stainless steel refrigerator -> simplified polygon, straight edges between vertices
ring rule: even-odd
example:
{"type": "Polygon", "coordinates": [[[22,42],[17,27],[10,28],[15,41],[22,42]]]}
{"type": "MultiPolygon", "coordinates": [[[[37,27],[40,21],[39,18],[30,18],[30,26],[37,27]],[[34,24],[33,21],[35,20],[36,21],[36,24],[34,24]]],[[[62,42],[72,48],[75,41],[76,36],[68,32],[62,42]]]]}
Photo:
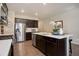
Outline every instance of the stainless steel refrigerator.
{"type": "Polygon", "coordinates": [[[16,30],[16,36],[15,34],[16,38],[16,42],[25,41],[25,31],[26,27],[25,23],[16,23],[16,27],[14,28],[16,28],[15,32],[16,30]]]}

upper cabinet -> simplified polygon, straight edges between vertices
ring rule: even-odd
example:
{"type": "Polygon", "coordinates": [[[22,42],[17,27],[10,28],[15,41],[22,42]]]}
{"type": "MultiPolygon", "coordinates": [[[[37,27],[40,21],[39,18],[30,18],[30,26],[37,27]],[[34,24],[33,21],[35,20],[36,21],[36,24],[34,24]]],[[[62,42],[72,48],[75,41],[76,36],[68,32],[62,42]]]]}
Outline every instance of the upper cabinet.
{"type": "Polygon", "coordinates": [[[15,18],[16,20],[16,22],[21,22],[26,23],[26,28],[38,28],[38,20],[34,20],[28,19],[19,18],[15,18]]]}
{"type": "Polygon", "coordinates": [[[0,6],[0,23],[7,23],[8,22],[7,17],[8,19],[8,8],[6,4],[7,3],[1,3],[0,6]]]}
{"type": "Polygon", "coordinates": [[[27,20],[26,23],[26,27],[29,28],[38,28],[38,20],[27,20]]]}

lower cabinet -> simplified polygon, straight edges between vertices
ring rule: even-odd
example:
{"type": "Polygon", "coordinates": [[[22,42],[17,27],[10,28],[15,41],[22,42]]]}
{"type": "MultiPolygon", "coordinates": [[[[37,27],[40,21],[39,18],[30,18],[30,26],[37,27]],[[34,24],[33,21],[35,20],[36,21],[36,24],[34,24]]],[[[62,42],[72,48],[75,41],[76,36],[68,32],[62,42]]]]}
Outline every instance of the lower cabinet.
{"type": "Polygon", "coordinates": [[[26,32],[26,40],[31,40],[32,38],[32,33],[30,32],[26,32]]]}
{"type": "Polygon", "coordinates": [[[57,39],[43,36],[39,35],[36,35],[36,47],[42,52],[46,55],[49,56],[65,56],[66,54],[66,48],[65,43],[66,45],[65,41],[66,43],[65,39],[66,41],[65,37],[64,39],[57,39]]]}
{"type": "Polygon", "coordinates": [[[66,41],[65,37],[64,39],[59,39],[51,38],[47,38],[46,41],[46,45],[47,43],[46,48],[46,54],[49,56],[65,56],[66,54],[66,48],[65,43],[66,45],[65,41],[66,43],[65,39],[66,41]]]}
{"type": "Polygon", "coordinates": [[[53,56],[51,55],[56,56],[57,52],[56,54],[57,50],[57,45],[55,43],[48,40],[47,40],[46,44],[47,42],[46,49],[46,54],[49,56],[53,56]]]}
{"type": "Polygon", "coordinates": [[[45,48],[46,50],[46,44],[45,40],[43,36],[37,35],[36,38],[36,46],[41,52],[45,53],[46,52],[45,48]]]}

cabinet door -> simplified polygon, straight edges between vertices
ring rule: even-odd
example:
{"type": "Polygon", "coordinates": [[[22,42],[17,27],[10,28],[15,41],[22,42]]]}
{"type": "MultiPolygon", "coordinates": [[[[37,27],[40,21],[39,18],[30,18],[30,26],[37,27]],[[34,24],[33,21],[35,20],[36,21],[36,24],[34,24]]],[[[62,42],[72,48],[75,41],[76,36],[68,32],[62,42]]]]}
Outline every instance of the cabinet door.
{"type": "Polygon", "coordinates": [[[45,51],[46,47],[45,49],[46,45],[45,41],[42,37],[41,42],[41,50],[44,54],[46,50],[45,51]]]}
{"type": "Polygon", "coordinates": [[[57,43],[58,46],[57,49],[58,52],[57,55],[62,56],[66,56],[66,38],[60,40],[58,40],[57,43]]]}
{"type": "Polygon", "coordinates": [[[27,20],[26,23],[26,27],[31,28],[38,28],[38,21],[36,20],[27,20]]]}
{"type": "Polygon", "coordinates": [[[46,52],[47,55],[50,56],[56,56],[57,54],[57,47],[56,43],[49,41],[47,41],[46,52]]]}
{"type": "Polygon", "coordinates": [[[36,46],[39,50],[41,46],[40,44],[41,44],[40,36],[36,35],[36,46]]]}
{"type": "Polygon", "coordinates": [[[27,20],[26,23],[26,28],[32,28],[33,26],[32,25],[32,21],[31,20],[27,20]]]}
{"type": "Polygon", "coordinates": [[[38,35],[36,37],[36,46],[41,52],[45,53],[46,49],[45,51],[45,45],[46,47],[45,41],[42,36],[38,35]]]}
{"type": "Polygon", "coordinates": [[[26,32],[26,40],[31,40],[32,38],[32,33],[30,32],[26,32]]]}
{"type": "Polygon", "coordinates": [[[33,20],[32,22],[33,24],[33,28],[38,28],[38,21],[37,20],[33,20]]]}

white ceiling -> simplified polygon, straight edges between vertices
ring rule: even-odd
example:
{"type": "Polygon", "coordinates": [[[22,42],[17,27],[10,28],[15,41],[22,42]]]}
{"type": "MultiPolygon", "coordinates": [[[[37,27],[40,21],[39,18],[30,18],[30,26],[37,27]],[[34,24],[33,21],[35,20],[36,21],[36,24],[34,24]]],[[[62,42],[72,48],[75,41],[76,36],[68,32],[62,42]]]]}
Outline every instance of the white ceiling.
{"type": "Polygon", "coordinates": [[[59,14],[65,11],[74,7],[75,7],[79,6],[79,4],[77,3],[48,3],[45,5],[42,4],[44,3],[7,3],[7,5],[9,9],[10,10],[15,11],[15,14],[21,14],[21,10],[23,9],[24,11],[23,15],[24,14],[28,16],[35,17],[41,18],[39,19],[44,19],[52,17],[57,14],[59,14]],[[36,17],[35,15],[36,11],[38,14],[36,17]]]}

